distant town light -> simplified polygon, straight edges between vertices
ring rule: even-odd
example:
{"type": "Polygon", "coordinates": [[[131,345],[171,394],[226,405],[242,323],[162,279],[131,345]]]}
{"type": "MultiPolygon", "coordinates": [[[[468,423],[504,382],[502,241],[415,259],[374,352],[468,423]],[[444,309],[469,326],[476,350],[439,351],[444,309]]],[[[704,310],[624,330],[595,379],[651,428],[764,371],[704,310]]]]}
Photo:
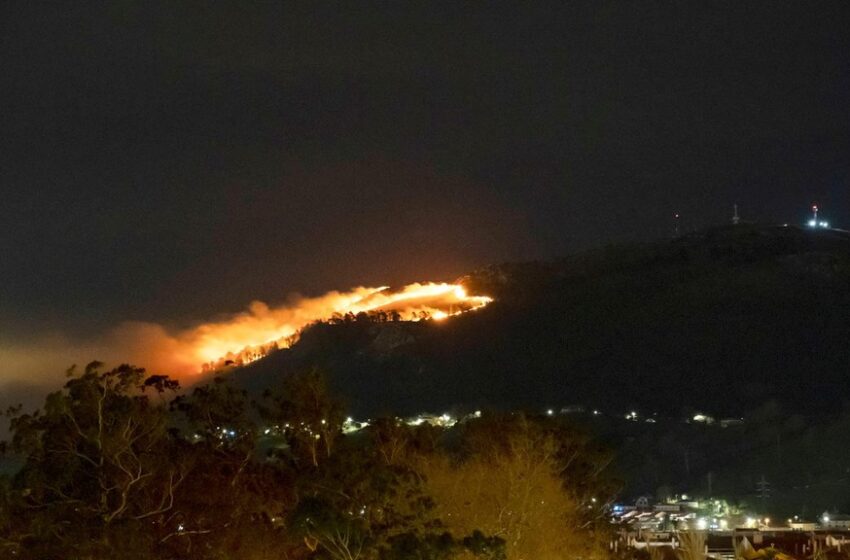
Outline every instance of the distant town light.
{"type": "Polygon", "coordinates": [[[817,226],[817,222],[814,220],[810,220],[808,223],[809,226],[811,227],[815,227],[817,226]]]}
{"type": "Polygon", "coordinates": [[[554,413],[553,409],[548,409],[547,411],[547,415],[552,416],[554,413]]]}

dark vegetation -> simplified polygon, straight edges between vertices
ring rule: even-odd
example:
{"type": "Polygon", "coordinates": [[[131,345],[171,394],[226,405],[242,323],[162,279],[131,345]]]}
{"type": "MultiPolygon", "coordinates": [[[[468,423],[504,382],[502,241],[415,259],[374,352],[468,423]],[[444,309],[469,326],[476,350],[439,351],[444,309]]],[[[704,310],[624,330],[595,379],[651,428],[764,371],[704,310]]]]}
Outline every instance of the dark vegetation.
{"type": "Polygon", "coordinates": [[[0,557],[40,560],[172,559],[495,560],[511,558],[554,558],[568,549],[571,558],[603,558],[606,526],[604,505],[618,489],[608,475],[611,455],[584,432],[549,419],[518,414],[487,414],[447,430],[425,424],[413,428],[393,417],[380,418],[358,432],[343,434],[345,409],[316,370],[289,376],[255,401],[220,377],[181,396],[175,396],[176,382],[127,365],[105,372],[94,362],[81,373],[72,372],[64,388],[48,396],[40,412],[10,411],[12,437],[4,451],[17,456],[22,465],[15,475],[0,477],[0,557]]]}
{"type": "Polygon", "coordinates": [[[0,554],[15,558],[346,559],[546,558],[569,549],[571,558],[602,557],[606,535],[603,505],[617,493],[626,498],[648,493],[661,499],[680,491],[737,500],[756,510],[813,518],[826,509],[850,510],[850,446],[845,445],[850,423],[846,379],[850,362],[850,239],[840,232],[741,226],[712,230],[661,243],[605,249],[556,262],[493,266],[464,278],[469,290],[494,296],[496,301],[485,309],[444,322],[406,322],[370,317],[341,318],[306,329],[297,344],[175,398],[173,381],[126,365],[106,373],[95,364],[75,375],[34,414],[13,410],[8,456],[20,467],[0,479],[0,554]],[[411,428],[385,412],[469,411],[485,408],[532,411],[487,415],[446,430],[425,425],[411,428]],[[364,431],[342,434],[343,417],[376,418],[364,431]],[[771,482],[771,498],[756,497],[755,482],[763,476],[771,482]],[[626,475],[626,489],[611,480],[611,469],[626,475]],[[697,411],[715,417],[712,425],[692,420],[697,411]],[[601,442],[618,451],[614,465],[601,442]]]}

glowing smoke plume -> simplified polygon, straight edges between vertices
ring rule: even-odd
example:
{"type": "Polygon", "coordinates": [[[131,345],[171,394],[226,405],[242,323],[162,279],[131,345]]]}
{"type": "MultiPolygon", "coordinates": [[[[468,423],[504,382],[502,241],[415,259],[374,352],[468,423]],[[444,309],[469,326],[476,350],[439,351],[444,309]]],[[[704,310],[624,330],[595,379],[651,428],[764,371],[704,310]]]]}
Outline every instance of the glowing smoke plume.
{"type": "Polygon", "coordinates": [[[314,298],[292,298],[285,304],[273,308],[260,301],[252,302],[245,311],[213,322],[204,323],[179,331],[171,331],[161,324],[141,322],[125,322],[101,336],[88,340],[73,340],[62,334],[54,334],[27,342],[3,340],[0,335],[0,404],[11,404],[3,401],[2,394],[27,386],[47,386],[54,389],[62,381],[65,368],[74,363],[81,366],[96,358],[111,365],[126,362],[146,367],[151,373],[164,373],[188,381],[207,367],[219,367],[229,360],[235,363],[248,362],[262,356],[271,348],[288,346],[303,328],[314,322],[364,313],[380,313],[403,320],[440,319],[482,307],[492,300],[486,296],[469,296],[461,285],[441,283],[410,284],[398,290],[360,287],[344,293],[333,292],[314,298]]]}
{"type": "Polygon", "coordinates": [[[201,325],[183,335],[187,342],[187,348],[191,355],[184,358],[190,363],[220,365],[224,358],[239,362],[250,361],[262,356],[270,347],[287,347],[302,328],[315,321],[351,314],[382,312],[395,314],[400,320],[416,320],[427,318],[438,320],[483,306],[492,301],[486,296],[469,296],[461,285],[437,283],[407,285],[400,290],[394,291],[386,287],[374,288],[358,288],[346,293],[333,292],[321,297],[302,300],[296,305],[271,309],[263,302],[252,302],[247,312],[235,316],[225,321],[201,325]]]}

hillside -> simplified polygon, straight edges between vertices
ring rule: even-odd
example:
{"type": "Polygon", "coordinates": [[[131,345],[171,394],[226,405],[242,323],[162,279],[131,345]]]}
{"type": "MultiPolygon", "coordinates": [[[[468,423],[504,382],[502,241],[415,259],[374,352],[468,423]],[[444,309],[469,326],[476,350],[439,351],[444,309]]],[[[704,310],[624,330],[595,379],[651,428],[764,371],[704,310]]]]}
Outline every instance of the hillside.
{"type": "Polygon", "coordinates": [[[256,392],[279,382],[281,375],[316,365],[325,370],[355,416],[366,417],[388,412],[409,414],[490,407],[552,409],[588,427],[617,450],[617,464],[626,482],[624,497],[680,491],[726,497],[776,515],[814,515],[828,509],[850,510],[850,453],[845,436],[850,416],[848,377],[850,370],[850,235],[841,231],[741,225],[707,230],[673,240],[590,251],[557,261],[495,265],[462,278],[471,293],[491,294],[496,300],[481,310],[440,322],[318,324],[304,332],[298,344],[231,373],[236,382],[256,392]],[[764,475],[772,483],[772,499],[766,503],[755,498],[755,483],[764,475]],[[692,421],[698,411],[715,417],[713,426],[692,421]],[[624,416],[634,410],[638,417],[627,421],[624,416]]]}
{"type": "Polygon", "coordinates": [[[838,412],[850,394],[845,388],[850,364],[850,320],[850,235],[832,230],[812,231],[795,228],[742,225],[711,229],[677,239],[642,245],[610,247],[547,263],[534,262],[492,266],[472,273],[463,279],[471,292],[492,295],[497,300],[485,309],[443,322],[320,324],[306,330],[298,344],[234,372],[237,381],[254,390],[271,385],[280,374],[315,365],[324,368],[356,413],[365,415],[391,410],[404,413],[478,406],[547,408],[578,404],[614,412],[628,410],[673,415],[698,408],[719,416],[741,416],[761,402],[775,400],[802,413],[838,412]]]}

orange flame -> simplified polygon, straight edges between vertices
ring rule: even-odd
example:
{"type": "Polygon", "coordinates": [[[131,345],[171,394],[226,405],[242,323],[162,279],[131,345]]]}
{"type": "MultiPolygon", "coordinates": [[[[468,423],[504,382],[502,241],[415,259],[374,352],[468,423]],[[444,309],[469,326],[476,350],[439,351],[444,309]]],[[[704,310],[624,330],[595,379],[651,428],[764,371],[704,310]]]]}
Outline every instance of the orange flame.
{"type": "Polygon", "coordinates": [[[443,321],[454,315],[481,308],[492,301],[488,296],[469,296],[462,285],[443,283],[410,284],[400,289],[358,287],[346,293],[333,292],[315,298],[292,298],[285,304],[273,308],[259,300],[251,303],[245,311],[214,322],[205,323],[175,332],[161,324],[131,321],[124,322],[94,338],[85,340],[73,339],[59,333],[24,342],[11,342],[0,336],[0,381],[55,384],[70,363],[84,364],[95,358],[114,365],[127,362],[145,366],[149,371],[171,375],[191,383],[191,378],[207,368],[220,366],[230,359],[236,364],[249,362],[264,356],[270,349],[289,346],[303,328],[314,322],[365,313],[380,314],[387,319],[415,321],[426,319],[443,321]]]}
{"type": "Polygon", "coordinates": [[[449,317],[485,306],[493,300],[489,296],[469,296],[462,285],[444,283],[415,283],[393,291],[386,287],[371,288],[359,287],[347,293],[332,292],[321,297],[304,299],[295,304],[272,309],[263,302],[253,301],[247,311],[219,322],[202,324],[181,334],[180,356],[174,356],[178,362],[188,365],[193,363],[197,372],[203,367],[223,366],[227,361],[242,363],[253,361],[265,355],[271,348],[289,347],[301,329],[313,322],[330,319],[335,316],[356,315],[360,313],[384,313],[395,316],[398,320],[415,321],[426,319],[443,320],[449,317]]]}

